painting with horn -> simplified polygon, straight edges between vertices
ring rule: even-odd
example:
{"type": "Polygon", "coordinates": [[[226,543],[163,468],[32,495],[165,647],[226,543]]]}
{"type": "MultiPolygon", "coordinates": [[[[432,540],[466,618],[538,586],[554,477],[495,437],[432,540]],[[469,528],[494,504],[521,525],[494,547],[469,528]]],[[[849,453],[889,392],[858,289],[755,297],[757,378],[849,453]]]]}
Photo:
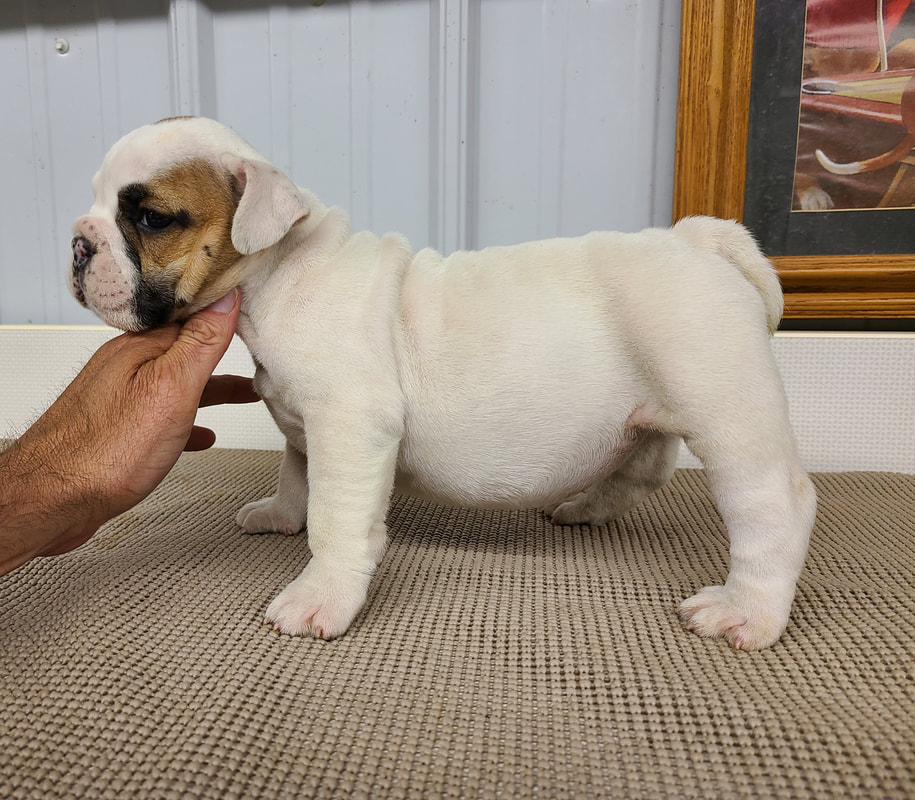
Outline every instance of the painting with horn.
{"type": "Polygon", "coordinates": [[[910,0],[794,0],[756,4],[745,195],[745,223],[755,231],[768,253],[782,255],[915,252],[915,50],[915,4],[910,0]]]}

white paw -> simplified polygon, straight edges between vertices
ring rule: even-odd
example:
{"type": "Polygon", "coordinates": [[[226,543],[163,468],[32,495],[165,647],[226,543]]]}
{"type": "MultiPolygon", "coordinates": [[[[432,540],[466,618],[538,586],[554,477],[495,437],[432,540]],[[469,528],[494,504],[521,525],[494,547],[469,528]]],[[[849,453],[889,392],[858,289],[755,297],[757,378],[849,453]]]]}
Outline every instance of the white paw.
{"type": "Polygon", "coordinates": [[[777,598],[772,602],[762,602],[757,598],[746,598],[739,592],[724,586],[704,587],[695,595],[682,602],[678,610],[679,615],[688,629],[702,636],[724,638],[737,650],[759,650],[774,644],[782,634],[787,624],[791,597],[786,604],[783,598],[777,598]]]}
{"type": "Polygon", "coordinates": [[[261,500],[246,504],[238,513],[236,519],[237,524],[247,533],[279,532],[289,535],[295,534],[304,529],[305,525],[305,513],[279,500],[275,497],[268,497],[261,500]]]}
{"type": "Polygon", "coordinates": [[[551,511],[547,511],[554,525],[579,525],[583,524],[595,526],[605,525],[620,514],[608,506],[606,502],[602,505],[597,505],[589,493],[581,492],[567,501],[560,504],[551,511]]]}
{"type": "Polygon", "coordinates": [[[586,493],[580,492],[569,500],[561,503],[552,508],[545,508],[543,512],[550,517],[553,524],[558,525],[573,525],[585,521],[582,516],[582,512],[586,502],[586,493]]]}
{"type": "Polygon", "coordinates": [[[344,634],[364,604],[371,575],[352,571],[326,568],[313,559],[298,577],[294,580],[275,598],[266,611],[265,624],[272,624],[276,630],[289,635],[309,635],[323,639],[331,639],[344,634]]]}

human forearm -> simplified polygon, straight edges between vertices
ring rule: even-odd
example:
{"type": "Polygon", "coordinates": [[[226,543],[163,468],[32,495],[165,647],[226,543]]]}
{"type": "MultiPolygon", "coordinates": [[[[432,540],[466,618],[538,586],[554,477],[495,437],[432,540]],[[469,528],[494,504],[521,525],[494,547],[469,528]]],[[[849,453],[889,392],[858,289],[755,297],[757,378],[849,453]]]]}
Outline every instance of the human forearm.
{"type": "Polygon", "coordinates": [[[198,406],[257,401],[250,379],[236,376],[212,376],[213,369],[227,349],[236,325],[240,306],[240,294],[235,290],[209,308],[199,312],[182,325],[168,325],[140,334],[125,334],[107,342],[94,355],[58,399],[14,445],[0,454],[0,574],[10,571],[36,555],[57,555],[81,545],[105,522],[138,503],[158,485],[184,449],[206,449],[216,440],[212,431],[193,425],[198,406]]]}
{"type": "Polygon", "coordinates": [[[88,498],[81,496],[81,482],[78,476],[63,475],[48,448],[17,441],[0,453],[0,575],[8,572],[36,556],[71,549],[89,538],[97,526],[93,522],[93,507],[88,498]]]}

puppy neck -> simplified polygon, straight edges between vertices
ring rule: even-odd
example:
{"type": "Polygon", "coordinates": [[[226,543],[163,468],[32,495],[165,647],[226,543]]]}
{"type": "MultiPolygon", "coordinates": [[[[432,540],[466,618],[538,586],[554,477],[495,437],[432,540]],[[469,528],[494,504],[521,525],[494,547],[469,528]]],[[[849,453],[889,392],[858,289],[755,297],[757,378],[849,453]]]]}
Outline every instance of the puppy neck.
{"type": "Polygon", "coordinates": [[[336,207],[327,207],[312,194],[306,190],[301,190],[309,207],[309,214],[294,225],[283,239],[264,253],[271,256],[271,262],[274,268],[290,259],[294,259],[301,267],[320,263],[338,252],[351,236],[351,225],[349,217],[343,209],[336,207]]]}
{"type": "Polygon", "coordinates": [[[277,297],[284,297],[309,280],[310,273],[329,261],[351,238],[350,218],[342,208],[326,207],[311,194],[303,190],[311,210],[308,216],[294,225],[283,239],[273,247],[242,258],[238,263],[241,277],[238,283],[243,293],[242,311],[255,326],[260,315],[258,310],[268,308],[277,297]]]}

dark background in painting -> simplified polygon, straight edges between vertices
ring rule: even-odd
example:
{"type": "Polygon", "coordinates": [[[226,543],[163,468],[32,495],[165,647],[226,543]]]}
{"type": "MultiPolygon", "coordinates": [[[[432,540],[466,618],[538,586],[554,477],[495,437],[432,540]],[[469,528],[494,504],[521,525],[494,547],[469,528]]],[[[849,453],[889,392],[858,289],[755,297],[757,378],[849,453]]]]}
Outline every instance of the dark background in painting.
{"type": "Polygon", "coordinates": [[[771,256],[915,253],[915,209],[811,212],[791,212],[798,127],[798,116],[803,57],[806,3],[795,0],[757,0],[756,5],[745,193],[744,222],[755,234],[765,252],[771,256]]]}

